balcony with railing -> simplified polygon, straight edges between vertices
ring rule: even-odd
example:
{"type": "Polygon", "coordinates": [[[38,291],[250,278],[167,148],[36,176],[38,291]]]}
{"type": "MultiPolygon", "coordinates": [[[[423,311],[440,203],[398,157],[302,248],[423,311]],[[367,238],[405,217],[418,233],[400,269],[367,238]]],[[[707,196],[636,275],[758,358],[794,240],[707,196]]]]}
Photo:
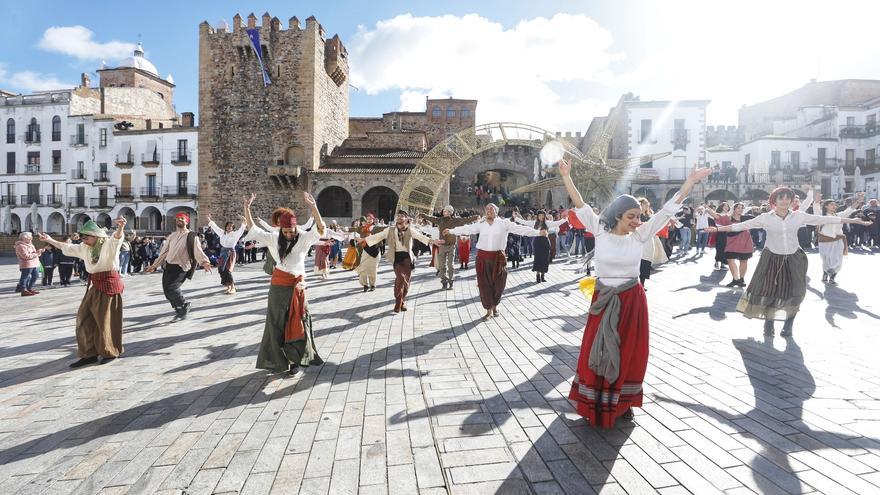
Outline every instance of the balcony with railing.
{"type": "Polygon", "coordinates": [[[76,196],[78,197],[72,198],[68,203],[69,208],[86,208],[87,204],[87,198],[80,196],[76,196]]]}
{"type": "Polygon", "coordinates": [[[70,146],[88,146],[88,136],[84,134],[75,134],[70,136],[70,146]]]}
{"type": "Polygon", "coordinates": [[[670,132],[670,141],[673,145],[673,150],[686,150],[687,146],[690,142],[690,129],[672,129],[670,132]]]}
{"type": "Polygon", "coordinates": [[[174,164],[183,164],[181,165],[190,164],[192,156],[190,150],[180,150],[172,152],[171,163],[174,164]]]}
{"type": "Polygon", "coordinates": [[[39,144],[41,141],[41,133],[38,128],[34,130],[29,130],[24,133],[24,139],[25,143],[32,144],[39,144]]]}
{"type": "Polygon", "coordinates": [[[865,138],[880,135],[880,124],[875,122],[863,125],[850,125],[840,126],[840,130],[839,137],[844,138],[865,138]]]}
{"type": "Polygon", "coordinates": [[[52,194],[46,196],[46,204],[52,206],[59,206],[63,204],[63,196],[58,194],[52,194]]]}
{"type": "Polygon", "coordinates": [[[4,196],[0,197],[0,206],[8,206],[12,207],[17,206],[17,201],[16,201],[18,198],[14,196],[4,196]]]}
{"type": "Polygon", "coordinates": [[[118,199],[123,199],[128,200],[133,199],[134,195],[134,189],[130,187],[117,187],[115,197],[118,199]]]}
{"type": "Polygon", "coordinates": [[[115,207],[116,201],[116,197],[99,197],[97,198],[90,198],[89,204],[91,208],[96,209],[111,209],[115,207]]]}
{"type": "Polygon", "coordinates": [[[144,187],[140,188],[139,195],[141,200],[146,201],[154,201],[160,199],[162,194],[162,189],[158,186],[153,187],[144,187]]]}
{"type": "Polygon", "coordinates": [[[145,167],[152,167],[150,168],[158,167],[161,161],[161,153],[157,151],[152,152],[154,153],[142,153],[142,160],[141,164],[145,167]]]}
{"type": "Polygon", "coordinates": [[[28,174],[37,174],[41,173],[41,166],[38,164],[27,164],[25,168],[25,173],[28,174]]]}
{"type": "Polygon", "coordinates": [[[134,155],[131,151],[126,154],[117,154],[115,160],[115,164],[117,167],[128,168],[132,167],[134,164],[134,155]]]}
{"type": "Polygon", "coordinates": [[[20,197],[21,205],[24,206],[29,206],[34,204],[38,205],[42,205],[44,204],[41,197],[38,195],[23,195],[20,197]]]}
{"type": "Polygon", "coordinates": [[[86,180],[87,178],[86,173],[84,169],[73,169],[75,170],[71,170],[70,175],[71,180],[86,180]]]}
{"type": "Polygon", "coordinates": [[[164,188],[164,197],[168,198],[185,199],[195,199],[197,196],[197,186],[193,185],[186,186],[169,186],[164,188]]]}
{"type": "Polygon", "coordinates": [[[99,171],[95,173],[94,177],[94,181],[97,182],[109,182],[110,180],[110,176],[108,172],[106,171],[99,171]]]}

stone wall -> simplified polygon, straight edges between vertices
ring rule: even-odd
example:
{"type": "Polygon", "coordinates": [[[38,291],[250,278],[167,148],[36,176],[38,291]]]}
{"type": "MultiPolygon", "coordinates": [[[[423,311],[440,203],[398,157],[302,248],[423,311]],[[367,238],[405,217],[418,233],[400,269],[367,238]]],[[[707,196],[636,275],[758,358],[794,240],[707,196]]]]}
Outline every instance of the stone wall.
{"type": "MultiPolygon", "coordinates": [[[[274,178],[268,175],[268,168],[284,162],[289,147],[298,146],[302,148],[303,170],[316,170],[320,165],[322,156],[329,153],[344,140],[348,133],[348,86],[346,80],[338,85],[327,71],[325,56],[328,44],[323,37],[323,29],[314,17],[307,19],[305,29],[299,28],[299,19],[291,18],[288,29],[281,30],[280,21],[265,16],[259,28],[265,63],[272,83],[265,88],[257,60],[240,17],[235,15],[231,32],[212,29],[206,22],[200,25],[199,42],[199,164],[200,206],[220,218],[232,218],[240,209],[240,196],[247,191],[259,192],[253,213],[265,217],[278,205],[298,207],[301,203],[301,192],[309,186],[303,175],[274,178]]],[[[347,76],[348,68],[343,45],[332,44],[335,67],[347,76]]],[[[256,17],[248,16],[248,26],[256,27],[256,17]]],[[[337,82],[340,73],[334,69],[337,82]]]]}
{"type": "Polygon", "coordinates": [[[136,69],[132,68],[104,70],[99,71],[100,77],[100,86],[103,88],[119,88],[123,87],[130,88],[143,88],[163,95],[163,99],[170,108],[173,103],[173,86],[162,80],[140,72],[136,69]]]}
{"type": "Polygon", "coordinates": [[[378,131],[380,132],[369,131],[366,136],[360,137],[350,137],[345,142],[346,147],[358,149],[400,149],[422,151],[426,151],[427,144],[426,135],[421,132],[406,132],[378,131]]]}
{"type": "MultiPolygon", "coordinates": [[[[0,234],[0,256],[7,257],[14,257],[15,255],[14,245],[18,240],[18,235],[0,234]]],[[[46,243],[41,242],[36,236],[34,236],[33,243],[36,248],[39,249],[44,247],[46,243]]],[[[58,234],[53,237],[58,241],[58,234]]]]}

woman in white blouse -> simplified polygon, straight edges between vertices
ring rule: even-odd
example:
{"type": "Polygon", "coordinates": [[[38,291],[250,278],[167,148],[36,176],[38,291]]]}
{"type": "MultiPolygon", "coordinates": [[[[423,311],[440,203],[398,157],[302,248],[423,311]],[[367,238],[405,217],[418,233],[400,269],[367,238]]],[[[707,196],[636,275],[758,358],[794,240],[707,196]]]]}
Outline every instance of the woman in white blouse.
{"type": "Polygon", "coordinates": [[[287,208],[277,208],[272,215],[273,223],[279,227],[277,232],[266,231],[255,224],[251,211],[251,207],[256,196],[252,194],[245,202],[244,214],[248,232],[244,240],[254,240],[267,247],[274,264],[268,295],[268,306],[262,341],[259,350],[256,367],[277,372],[287,371],[294,375],[300,366],[318,365],[324,363],[317,352],[313,337],[311,316],[308,310],[305,283],[305,259],[310,247],[324,235],[325,227],[314,198],[305,191],[304,200],[311,211],[315,226],[310,230],[303,230],[297,225],[295,213],[287,208]]]}
{"type": "Polygon", "coordinates": [[[779,187],[772,192],[768,200],[773,210],[746,221],[710,229],[721,232],[738,232],[754,228],[764,228],[767,238],[758,265],[748,286],[736,308],[748,318],[764,318],[764,334],[769,336],[774,334],[774,321],[778,319],[784,320],[783,331],[779,334],[785,337],[791,336],[793,321],[806,294],[806,275],[808,263],[806,254],[801,250],[798,240],[798,231],[801,226],[848,223],[866,223],[859,219],[846,219],[836,216],[823,216],[804,213],[804,209],[792,210],[795,195],[791,188],[779,187]]]}
{"type": "Polygon", "coordinates": [[[642,407],[642,385],[647,365],[649,342],[648,309],[644,290],[639,281],[640,265],[644,243],[653,242],[653,238],[677,213],[684,199],[695,185],[711,173],[709,168],[695,169],[681,187],[680,191],[646,222],[640,220],[641,209],[637,199],[629,195],[618,196],[599,216],[583,201],[570,176],[571,164],[562,160],[559,168],[579,220],[596,238],[595,256],[597,281],[585,328],[577,370],[569,396],[575,402],[578,413],[587,418],[592,425],[607,428],[613,427],[617,416],[632,418],[632,407],[642,407]]]}
{"type": "MultiPolygon", "coordinates": [[[[843,257],[847,252],[847,239],[843,233],[842,224],[826,224],[818,227],[817,232],[819,251],[823,267],[823,273],[822,282],[826,282],[832,285],[836,285],[835,278],[842,266],[843,257]]],[[[822,215],[847,218],[859,208],[864,202],[864,192],[860,192],[852,205],[841,212],[837,212],[838,206],[834,200],[826,200],[822,203],[822,215]]]]}

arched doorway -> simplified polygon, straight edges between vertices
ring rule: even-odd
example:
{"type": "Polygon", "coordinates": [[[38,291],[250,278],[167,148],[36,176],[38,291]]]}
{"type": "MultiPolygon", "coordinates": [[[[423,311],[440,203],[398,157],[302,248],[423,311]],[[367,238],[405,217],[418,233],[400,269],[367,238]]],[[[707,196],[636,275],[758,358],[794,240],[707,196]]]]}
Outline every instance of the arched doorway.
{"type": "Polygon", "coordinates": [[[742,199],[744,201],[748,200],[751,201],[759,201],[763,202],[769,199],[769,193],[762,189],[750,189],[743,194],[742,199]]]}
{"type": "Polygon", "coordinates": [[[71,220],[71,226],[74,231],[78,231],[85,223],[92,219],[90,216],[84,213],[79,213],[74,216],[71,220]]]}
{"type": "Polygon", "coordinates": [[[352,198],[348,191],[339,186],[330,186],[323,189],[318,195],[316,200],[319,211],[323,217],[334,218],[348,218],[352,217],[352,198]]]}
{"type": "Polygon", "coordinates": [[[161,212],[156,207],[151,206],[144,209],[141,213],[140,219],[138,223],[138,229],[148,231],[158,231],[162,229],[163,219],[161,212]]]}
{"type": "Polygon", "coordinates": [[[11,213],[10,220],[11,224],[10,228],[12,233],[21,233],[21,220],[19,216],[15,213],[11,213]]]}
{"type": "Polygon", "coordinates": [[[112,220],[109,214],[105,213],[100,213],[96,219],[96,223],[101,227],[108,228],[112,228],[112,220]]]}
{"type": "Polygon", "coordinates": [[[118,216],[123,217],[126,221],[126,229],[135,229],[136,227],[135,221],[136,217],[135,211],[128,207],[123,207],[118,211],[118,216]]]}
{"type": "Polygon", "coordinates": [[[65,222],[64,218],[62,214],[58,212],[54,212],[49,215],[46,228],[47,232],[56,234],[65,233],[65,222]]]}
{"type": "Polygon", "coordinates": [[[25,216],[25,231],[28,231],[36,233],[43,231],[43,220],[41,215],[37,214],[37,219],[36,226],[33,222],[33,217],[30,213],[25,216]]]}
{"type": "Polygon", "coordinates": [[[724,189],[717,189],[709,193],[705,198],[706,201],[723,201],[736,202],[737,198],[735,194],[728,190],[724,189]]]}
{"type": "Polygon", "coordinates": [[[646,187],[641,187],[632,193],[634,197],[639,198],[643,197],[647,199],[650,203],[653,208],[657,208],[662,207],[658,203],[656,195],[653,190],[646,187]]]}
{"type": "Polygon", "coordinates": [[[395,217],[395,208],[398,201],[398,194],[389,188],[382,186],[377,186],[368,190],[364,195],[362,199],[362,209],[361,214],[365,216],[369,213],[373,213],[378,219],[389,221],[395,217]]]}

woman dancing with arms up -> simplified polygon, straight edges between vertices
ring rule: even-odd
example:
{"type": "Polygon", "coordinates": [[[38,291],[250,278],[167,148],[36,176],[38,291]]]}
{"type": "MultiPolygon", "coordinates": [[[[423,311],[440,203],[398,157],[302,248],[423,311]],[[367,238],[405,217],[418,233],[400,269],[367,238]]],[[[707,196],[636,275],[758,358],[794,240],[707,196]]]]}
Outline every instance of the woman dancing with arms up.
{"type": "Polygon", "coordinates": [[[596,238],[595,256],[597,280],[583,338],[577,370],[569,396],[576,404],[577,411],[593,425],[608,428],[613,427],[617,417],[623,415],[628,419],[632,417],[632,407],[642,407],[642,385],[647,365],[649,345],[649,323],[646,296],[639,279],[643,244],[653,241],[653,237],[668,224],[681,207],[681,203],[695,185],[712,173],[710,168],[694,169],[677,194],[646,222],[640,220],[641,208],[637,199],[629,195],[620,195],[597,217],[591,206],[585,203],[570,176],[571,164],[562,160],[559,169],[579,220],[596,238]]]}

